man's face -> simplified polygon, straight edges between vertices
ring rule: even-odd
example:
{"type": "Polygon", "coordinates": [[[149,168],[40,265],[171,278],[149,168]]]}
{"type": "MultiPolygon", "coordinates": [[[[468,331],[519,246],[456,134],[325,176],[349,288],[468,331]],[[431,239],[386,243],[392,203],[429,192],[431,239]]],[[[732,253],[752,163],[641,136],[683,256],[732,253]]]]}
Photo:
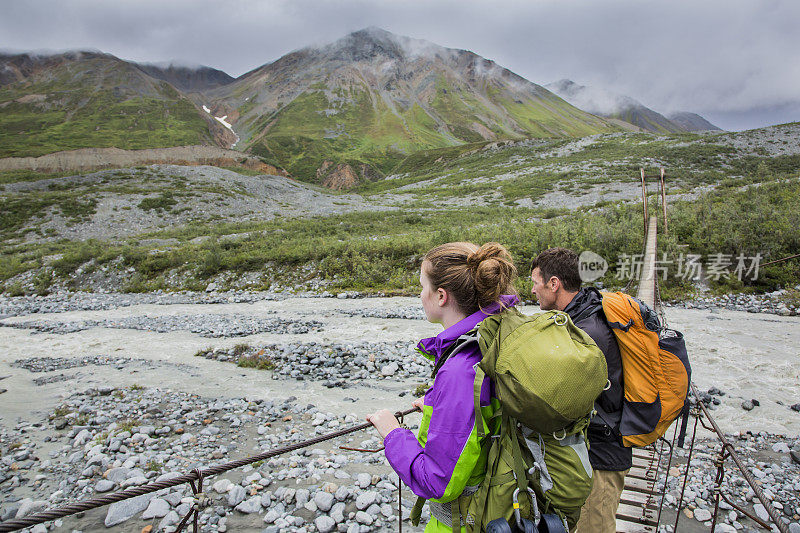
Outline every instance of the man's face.
{"type": "Polygon", "coordinates": [[[556,297],[555,293],[543,279],[540,269],[537,267],[532,270],[531,277],[532,284],[531,294],[536,296],[541,309],[544,311],[555,309],[556,297]]]}

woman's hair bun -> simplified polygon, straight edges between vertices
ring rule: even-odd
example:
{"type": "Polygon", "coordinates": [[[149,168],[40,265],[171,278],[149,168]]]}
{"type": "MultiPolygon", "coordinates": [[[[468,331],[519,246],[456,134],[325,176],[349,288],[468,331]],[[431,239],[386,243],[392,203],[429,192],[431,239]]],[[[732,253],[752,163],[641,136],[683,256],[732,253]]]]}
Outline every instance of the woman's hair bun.
{"type": "Polygon", "coordinates": [[[434,286],[444,288],[452,293],[463,310],[470,313],[499,301],[501,295],[514,293],[512,282],[517,271],[509,253],[500,243],[490,242],[480,246],[466,242],[455,242],[436,246],[425,255],[426,272],[434,286]]]}
{"type": "Polygon", "coordinates": [[[499,300],[501,295],[509,292],[512,285],[513,279],[517,272],[516,268],[509,253],[504,246],[496,242],[489,242],[482,246],[468,258],[468,264],[475,275],[475,286],[478,297],[479,306],[483,307],[499,300]]]}

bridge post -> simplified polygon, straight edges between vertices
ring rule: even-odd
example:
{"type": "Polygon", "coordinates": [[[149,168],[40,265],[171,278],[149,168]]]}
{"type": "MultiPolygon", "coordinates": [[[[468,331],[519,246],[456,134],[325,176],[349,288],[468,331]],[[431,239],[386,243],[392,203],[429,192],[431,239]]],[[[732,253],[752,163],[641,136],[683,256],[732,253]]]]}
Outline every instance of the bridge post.
{"type": "Polygon", "coordinates": [[[646,191],[645,174],[644,168],[640,166],[641,178],[642,191],[643,207],[643,220],[645,236],[648,228],[648,207],[646,191]]]}
{"type": "Polygon", "coordinates": [[[664,233],[668,234],[667,208],[666,200],[665,185],[665,171],[664,167],[661,167],[660,186],[661,184],[661,197],[662,201],[663,213],[664,233]]]}

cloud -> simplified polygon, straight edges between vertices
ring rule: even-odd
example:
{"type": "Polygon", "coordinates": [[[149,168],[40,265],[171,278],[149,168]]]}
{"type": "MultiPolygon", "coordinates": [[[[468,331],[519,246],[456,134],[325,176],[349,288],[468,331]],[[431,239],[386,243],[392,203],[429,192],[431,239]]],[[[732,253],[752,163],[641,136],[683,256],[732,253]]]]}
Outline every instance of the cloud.
{"type": "Polygon", "coordinates": [[[800,32],[795,31],[800,15],[800,2],[789,0],[684,0],[643,2],[639,0],[496,0],[381,0],[233,0],[229,2],[176,0],[72,0],[68,2],[57,0],[5,0],[0,25],[3,46],[18,49],[96,48],[130,60],[149,62],[177,61],[212,66],[237,76],[296,49],[333,42],[348,33],[371,25],[452,48],[469,49],[541,85],[563,78],[627,95],[660,112],[683,110],[719,114],[738,113],[744,117],[751,109],[791,108],[800,98],[800,32]]]}

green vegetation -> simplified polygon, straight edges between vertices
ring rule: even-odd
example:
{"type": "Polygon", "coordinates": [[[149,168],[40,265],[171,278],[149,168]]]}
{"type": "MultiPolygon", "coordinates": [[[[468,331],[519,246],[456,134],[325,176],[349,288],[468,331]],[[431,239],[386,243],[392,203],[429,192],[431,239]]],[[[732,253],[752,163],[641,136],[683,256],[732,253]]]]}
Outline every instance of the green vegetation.
{"type": "Polygon", "coordinates": [[[117,423],[117,428],[116,428],[119,432],[123,432],[127,431],[129,432],[135,427],[139,425],[139,421],[137,420],[128,418],[122,420],[117,423]]]}
{"type": "Polygon", "coordinates": [[[138,205],[139,208],[143,210],[165,210],[170,208],[178,203],[170,192],[165,192],[156,197],[152,197],[144,198],[138,205]]]}
{"type": "Polygon", "coordinates": [[[29,182],[47,179],[57,178],[74,175],[76,172],[61,172],[47,173],[31,170],[14,170],[12,171],[4,171],[0,172],[0,185],[23,182],[29,182]]]}
{"type": "Polygon", "coordinates": [[[394,168],[407,156],[425,150],[457,146],[467,143],[485,143],[484,134],[502,139],[543,138],[578,136],[613,131],[605,122],[580,111],[558,98],[515,100],[503,97],[498,89],[491,89],[495,105],[490,104],[468,87],[455,86],[440,75],[436,82],[435,93],[426,110],[417,102],[405,108],[388,105],[382,96],[363,88],[333,89],[322,87],[309,89],[271,115],[257,120],[253,126],[255,131],[267,130],[265,135],[256,138],[249,149],[269,163],[285,168],[300,180],[316,182],[316,171],[326,159],[335,163],[348,162],[355,168],[363,163],[383,174],[398,171],[394,168]],[[497,111],[501,106],[506,112],[497,111]]]}
{"type": "Polygon", "coordinates": [[[31,229],[31,220],[42,216],[50,210],[54,210],[66,218],[68,223],[76,223],[85,220],[95,213],[96,205],[96,200],[91,198],[87,199],[81,191],[28,191],[11,195],[0,195],[0,236],[7,238],[15,237],[31,229]]]}
{"type": "Polygon", "coordinates": [[[423,383],[418,385],[411,393],[413,396],[418,398],[424,396],[426,392],[430,389],[432,383],[423,383]]]}
{"type": "MultiPolygon", "coordinates": [[[[87,95],[79,93],[54,94],[48,95],[48,100],[59,101],[66,98],[70,104],[46,105],[38,103],[24,104],[15,101],[8,104],[0,115],[0,157],[34,157],[59,151],[91,147],[115,147],[125,149],[141,149],[198,144],[208,136],[208,125],[189,101],[183,98],[172,100],[153,97],[120,97],[111,90],[102,90],[87,95]]],[[[5,100],[0,93],[0,101],[5,100]]]]}
{"type": "MultiPolygon", "coordinates": [[[[660,235],[660,250],[674,261],[683,253],[731,256],[762,254],[762,262],[790,255],[800,248],[800,182],[800,156],[745,155],[721,142],[722,136],[627,134],[576,140],[537,140],[470,143],[412,153],[394,168],[392,177],[359,186],[358,193],[393,202],[392,192],[402,193],[402,209],[377,212],[359,211],[332,216],[235,223],[206,219],[117,242],[23,241],[19,236],[45,232],[36,227],[37,218],[52,208],[75,222],[91,215],[96,206],[94,199],[104,192],[144,195],[140,209],[167,211],[177,209],[183,198],[203,192],[224,197],[244,192],[210,183],[190,187],[187,180],[150,171],[117,171],[81,188],[63,186],[0,194],[0,219],[4,236],[17,238],[0,244],[0,282],[30,270],[36,275],[23,286],[17,278],[3,284],[5,294],[44,293],[75,274],[106,267],[124,274],[126,290],[133,292],[176,289],[202,290],[217,275],[251,273],[250,288],[302,285],[320,279],[329,289],[400,294],[416,294],[419,259],[431,246],[452,240],[498,241],[508,246],[521,269],[518,291],[528,294],[526,266],[539,250],[556,245],[597,252],[609,260],[612,268],[600,281],[610,287],[624,286],[626,280],[616,277],[623,256],[641,253],[641,212],[637,188],[640,165],[651,175],[666,165],[669,192],[688,192],[703,184],[715,187],[701,196],[669,199],[669,233],[660,235]],[[528,207],[552,191],[574,193],[591,188],[593,192],[584,208],[528,207]],[[630,204],[603,197],[623,186],[634,192],[630,204]],[[458,207],[466,199],[484,203],[480,206],[458,207]],[[150,240],[169,240],[169,246],[149,245],[150,240]],[[147,177],[141,183],[130,181],[130,176],[147,177]]],[[[800,274],[797,260],[766,267],[757,280],[722,277],[711,284],[715,291],[758,291],[794,285],[800,274]]],[[[694,291],[691,283],[672,277],[661,285],[665,296],[679,298],[694,291]]],[[[247,350],[235,354],[248,365],[247,350]]],[[[650,203],[657,210],[655,193],[650,203]]]]}
{"type": "Polygon", "coordinates": [[[240,356],[237,361],[237,366],[244,368],[254,368],[258,370],[274,370],[277,366],[276,362],[269,357],[262,354],[257,353],[246,356],[240,356]]]}
{"type": "MultiPolygon", "coordinates": [[[[153,290],[168,271],[188,271],[201,281],[221,272],[263,272],[263,283],[301,281],[317,277],[328,281],[332,289],[416,293],[418,258],[437,243],[458,240],[481,242],[496,240],[506,245],[523,271],[537,251],[557,245],[598,252],[613,263],[603,282],[610,286],[625,285],[614,277],[619,256],[641,252],[641,213],[638,204],[619,204],[562,214],[557,212],[500,206],[457,210],[444,209],[415,212],[359,212],[336,216],[245,224],[195,225],[155,234],[162,238],[176,238],[181,243],[168,250],[156,252],[144,246],[63,243],[64,256],[53,264],[53,272],[61,277],[88,261],[106,262],[119,257],[121,268],[135,268],[143,290],[153,290]],[[221,238],[225,233],[250,232],[248,238],[232,240],[221,238]],[[218,235],[200,245],[190,242],[196,235],[218,235]],[[301,265],[312,267],[301,274],[301,265]]],[[[796,208],[800,199],[800,182],[772,182],[744,190],[728,186],[694,201],[675,202],[671,205],[669,235],[661,235],[661,250],[676,259],[685,244],[694,254],[763,254],[764,261],[789,255],[800,246],[800,213],[796,208]],[[768,242],[752,236],[770,234],[768,242]]],[[[746,281],[744,285],[763,289],[792,283],[800,274],[796,261],[767,267],[757,282],[746,281]]],[[[35,264],[48,248],[25,245],[3,250],[3,260],[21,265],[35,264]]],[[[667,280],[665,291],[684,289],[679,280],[667,280]]],[[[517,288],[527,294],[528,282],[523,274],[517,288]]],[[[722,280],[716,285],[742,289],[729,280],[722,280]]],[[[242,355],[248,347],[236,347],[242,355]]]]}

